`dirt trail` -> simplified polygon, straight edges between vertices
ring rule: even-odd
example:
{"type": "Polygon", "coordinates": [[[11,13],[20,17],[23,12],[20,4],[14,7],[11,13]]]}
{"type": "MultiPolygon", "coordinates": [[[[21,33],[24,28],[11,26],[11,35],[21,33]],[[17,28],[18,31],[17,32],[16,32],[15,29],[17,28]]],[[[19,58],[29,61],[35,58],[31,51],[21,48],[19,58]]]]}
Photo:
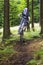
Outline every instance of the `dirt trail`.
{"type": "Polygon", "coordinates": [[[0,65],[28,65],[25,63],[28,63],[26,62],[32,59],[33,59],[34,53],[34,51],[38,50],[43,46],[42,42],[43,44],[43,39],[36,39],[38,40],[31,41],[27,41],[26,40],[25,45],[20,45],[19,42],[17,42],[18,44],[17,43],[14,47],[14,51],[15,50],[18,52],[14,54],[9,57],[9,59],[4,62],[3,60],[3,64],[0,65]]]}

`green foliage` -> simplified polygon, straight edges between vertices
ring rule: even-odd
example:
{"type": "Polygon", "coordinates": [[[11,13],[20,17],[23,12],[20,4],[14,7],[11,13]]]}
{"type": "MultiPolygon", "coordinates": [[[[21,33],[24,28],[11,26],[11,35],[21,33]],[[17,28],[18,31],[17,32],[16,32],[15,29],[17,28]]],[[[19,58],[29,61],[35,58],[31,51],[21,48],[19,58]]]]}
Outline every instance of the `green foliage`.
{"type": "MultiPolygon", "coordinates": [[[[38,30],[35,29],[35,31],[32,31],[32,28],[31,31],[27,31],[29,32],[25,31],[24,34],[24,38],[27,39],[31,39],[35,37],[40,37],[39,32],[40,32],[38,28],[38,30]]],[[[13,38],[10,39],[19,40],[19,38],[20,38],[18,34],[17,35],[18,30],[17,29],[15,30],[11,30],[11,31],[13,35],[14,33],[13,38]]]]}
{"type": "MultiPolygon", "coordinates": [[[[0,59],[3,59],[1,60],[8,58],[9,56],[10,55],[18,52],[15,50],[14,49],[15,44],[16,45],[15,41],[18,41],[20,38],[18,34],[17,33],[17,27],[16,30],[12,30],[11,28],[11,32],[14,34],[9,38],[11,39],[5,39],[5,45],[4,43],[2,44],[1,42],[0,47],[0,54],[1,58],[0,59]],[[16,36],[16,34],[17,34],[17,35],[16,36]],[[1,45],[2,45],[2,46],[1,47],[1,45]]],[[[31,39],[35,36],[39,36],[39,31],[37,31],[37,30],[33,32],[32,30],[29,32],[25,31],[24,36],[25,39],[31,39]]],[[[34,61],[34,59],[29,62],[26,63],[29,64],[29,63],[34,65],[34,64],[38,63],[37,62],[36,58],[34,61]]],[[[36,53],[35,52],[35,54],[36,54],[36,53]]]]}
{"type": "Polygon", "coordinates": [[[32,31],[28,32],[26,31],[24,34],[24,38],[29,39],[31,39],[35,37],[40,37],[39,33],[40,32],[36,30],[34,31],[30,30],[32,31]]]}
{"type": "Polygon", "coordinates": [[[13,45],[9,45],[11,46],[5,46],[7,47],[3,46],[2,47],[0,50],[0,60],[3,60],[9,58],[10,55],[11,57],[11,55],[16,53],[17,52],[13,49],[13,45]],[[3,49],[3,50],[2,51],[2,49],[3,49]]]}
{"type": "Polygon", "coordinates": [[[28,62],[27,61],[27,65],[43,65],[43,48],[39,50],[36,50],[34,53],[34,59],[33,59],[28,62]]]}
{"type": "Polygon", "coordinates": [[[14,52],[14,49],[13,51],[12,46],[8,46],[3,49],[5,50],[0,50],[0,54],[9,54],[14,52]]]}
{"type": "Polygon", "coordinates": [[[0,32],[0,36],[2,33],[3,32],[0,32]]]}
{"type": "Polygon", "coordinates": [[[3,9],[4,11],[3,7],[4,8],[3,4],[4,4],[3,0],[0,0],[0,29],[2,25],[3,27],[3,9]]]}
{"type": "MultiPolygon", "coordinates": [[[[24,0],[11,0],[9,1],[10,5],[10,12],[9,17],[10,15],[10,21],[9,19],[10,23],[10,26],[18,25],[20,22],[20,18],[18,16],[19,12],[20,14],[26,6],[26,1],[24,0]]],[[[34,0],[34,21],[37,22],[39,21],[39,1],[38,0],[34,0]]],[[[0,0],[0,27],[3,26],[4,18],[4,5],[3,7],[4,3],[4,0],[0,0]]],[[[30,10],[29,9],[30,12],[30,17],[32,17],[32,0],[29,0],[30,4],[29,2],[30,10]]],[[[32,22],[32,19],[31,20],[32,22]]]]}
{"type": "Polygon", "coordinates": [[[39,56],[43,55],[43,49],[41,49],[35,52],[36,55],[41,55],[39,56]]]}
{"type": "MultiPolygon", "coordinates": [[[[40,12],[39,6],[40,8],[39,1],[38,0],[34,0],[34,5],[33,3],[34,9],[34,22],[39,22],[40,12]]],[[[29,3],[30,7],[30,15],[32,18],[32,0],[30,0],[30,5],[29,3]]],[[[32,22],[32,19],[31,20],[32,22]]]]}
{"type": "Polygon", "coordinates": [[[21,13],[25,6],[25,0],[21,1],[23,0],[12,0],[14,1],[10,1],[10,24],[11,26],[18,25],[20,22],[20,18],[19,20],[18,14],[21,13]]]}
{"type": "Polygon", "coordinates": [[[27,61],[27,65],[37,65],[37,60],[33,60],[35,59],[32,60],[28,62],[27,61]]]}

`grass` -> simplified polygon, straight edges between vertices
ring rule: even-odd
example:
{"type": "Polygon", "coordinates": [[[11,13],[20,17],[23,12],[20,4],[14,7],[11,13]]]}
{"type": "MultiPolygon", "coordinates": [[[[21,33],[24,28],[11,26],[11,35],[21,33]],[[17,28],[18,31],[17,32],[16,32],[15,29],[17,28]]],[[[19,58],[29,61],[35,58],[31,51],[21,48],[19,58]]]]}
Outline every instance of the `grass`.
{"type": "Polygon", "coordinates": [[[39,37],[40,35],[39,36],[39,31],[31,31],[29,32],[25,32],[24,34],[24,38],[29,39],[30,39],[36,36],[39,37]]]}
{"type": "Polygon", "coordinates": [[[36,65],[38,61],[34,59],[30,60],[32,61],[27,62],[27,65],[36,65]]]}
{"type": "MultiPolygon", "coordinates": [[[[32,39],[33,37],[40,37],[39,32],[40,32],[40,28],[38,26],[35,26],[35,31],[32,31],[32,29],[28,33],[27,31],[24,32],[24,37],[25,39],[32,39]],[[37,27],[39,28],[37,29],[37,27]]],[[[9,40],[19,40],[20,39],[20,36],[17,34],[18,33],[18,28],[15,27],[14,28],[11,28],[11,32],[14,35],[10,37],[10,39],[9,39],[8,42],[9,40]],[[16,28],[16,29],[15,28],[16,28]]],[[[2,37],[2,33],[0,32],[0,35],[2,37]]]]}
{"type": "Polygon", "coordinates": [[[0,60],[4,60],[9,58],[10,55],[11,57],[11,55],[16,53],[17,52],[13,49],[13,45],[9,45],[11,46],[7,46],[5,47],[4,45],[4,49],[2,46],[3,50],[0,49],[0,60]]]}
{"type": "Polygon", "coordinates": [[[0,54],[8,54],[13,53],[13,51],[12,46],[8,46],[6,47],[2,50],[0,50],[0,54]]]}
{"type": "MultiPolygon", "coordinates": [[[[39,32],[41,31],[37,30],[39,31],[36,30],[34,31],[30,30],[32,31],[27,31],[29,32],[25,31],[24,34],[23,38],[27,40],[35,38],[40,37],[39,32]]],[[[11,31],[13,35],[12,36],[11,35],[9,39],[5,39],[5,44],[8,44],[12,41],[16,41],[20,40],[20,36],[21,35],[17,34],[18,30],[11,30],[11,31]]],[[[1,42],[1,38],[0,40],[1,42]]]]}
{"type": "Polygon", "coordinates": [[[43,65],[43,49],[38,50],[37,52],[37,49],[34,53],[34,59],[31,60],[27,62],[27,65],[43,65]]]}
{"type": "MultiPolygon", "coordinates": [[[[32,31],[32,28],[31,30],[27,32],[27,31],[24,32],[24,36],[22,36],[26,39],[32,39],[34,37],[40,37],[39,32],[40,34],[40,29],[37,30],[36,28],[35,31],[32,31]]],[[[18,32],[17,28],[16,30],[11,30],[12,34],[15,34],[9,39],[12,40],[19,40],[20,38],[21,37],[17,34],[18,32]]]]}
{"type": "Polygon", "coordinates": [[[0,36],[2,33],[3,32],[0,32],[0,36]]]}

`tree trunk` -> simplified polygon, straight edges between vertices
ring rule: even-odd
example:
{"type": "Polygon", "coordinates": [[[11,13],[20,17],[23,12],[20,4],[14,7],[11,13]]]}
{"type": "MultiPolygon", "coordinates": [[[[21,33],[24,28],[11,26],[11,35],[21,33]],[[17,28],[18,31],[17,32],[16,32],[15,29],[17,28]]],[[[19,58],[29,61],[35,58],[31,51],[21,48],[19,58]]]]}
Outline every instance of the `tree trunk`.
{"type": "Polygon", "coordinates": [[[4,20],[3,27],[4,25],[3,32],[3,40],[5,38],[9,38],[10,36],[10,29],[9,18],[9,0],[4,0],[4,20]]]}
{"type": "Polygon", "coordinates": [[[40,19],[41,31],[40,33],[43,34],[43,0],[40,0],[40,19]]]}
{"type": "Polygon", "coordinates": [[[33,8],[34,4],[34,1],[32,0],[32,28],[34,32],[34,6],[33,8]]]}
{"type": "MultiPolygon", "coordinates": [[[[28,11],[29,13],[29,0],[27,0],[27,5],[28,11]]],[[[30,27],[28,22],[27,27],[27,31],[30,30],[30,27]]]]}

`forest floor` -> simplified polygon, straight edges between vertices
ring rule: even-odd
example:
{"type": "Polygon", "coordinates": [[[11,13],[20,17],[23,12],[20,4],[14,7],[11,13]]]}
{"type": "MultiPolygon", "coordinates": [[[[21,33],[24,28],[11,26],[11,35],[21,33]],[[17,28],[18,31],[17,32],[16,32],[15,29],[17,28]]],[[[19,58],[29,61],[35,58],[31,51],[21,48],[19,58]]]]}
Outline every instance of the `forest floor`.
{"type": "MultiPolygon", "coordinates": [[[[25,42],[23,42],[23,44],[20,44],[20,42],[19,41],[14,41],[7,45],[8,46],[12,45],[12,47],[15,52],[14,53],[8,54],[7,52],[6,54],[2,54],[2,55],[0,54],[0,65],[43,65],[43,60],[40,59],[43,59],[43,58],[41,58],[41,55],[43,57],[43,53],[42,52],[43,51],[43,39],[42,38],[33,39],[33,40],[27,40],[25,42]],[[30,62],[30,64],[29,64],[29,61],[33,60],[32,62],[30,62]],[[4,56],[2,60],[1,57],[4,56]],[[42,51],[39,53],[40,50],[42,51]],[[35,61],[33,59],[35,59],[35,61]],[[38,61],[37,63],[36,61],[38,61]],[[13,43],[11,44],[11,43],[13,43]],[[35,63],[36,62],[36,64],[35,63]],[[15,43],[16,43],[16,44],[15,43]],[[15,44],[15,45],[14,45],[15,44]],[[41,54],[40,53],[41,53],[41,54]],[[7,58],[6,58],[7,57],[7,58]],[[41,61],[40,60],[41,60],[41,61]],[[32,64],[31,64],[32,63],[32,64]]],[[[11,52],[9,51],[9,52],[11,52]]],[[[6,46],[6,45],[5,46],[6,46]]]]}
{"type": "Polygon", "coordinates": [[[43,65],[43,37],[41,36],[40,38],[39,31],[40,33],[40,28],[39,24],[35,24],[35,31],[32,31],[32,28],[30,32],[25,31],[24,36],[25,39],[23,43],[21,45],[21,42],[19,40],[19,35],[16,35],[18,27],[19,26],[15,27],[11,27],[11,32],[14,34],[10,39],[6,40],[5,44],[4,41],[2,44],[1,39],[2,35],[1,34],[3,29],[0,29],[0,33],[1,31],[0,36],[0,65],[43,65]]]}

